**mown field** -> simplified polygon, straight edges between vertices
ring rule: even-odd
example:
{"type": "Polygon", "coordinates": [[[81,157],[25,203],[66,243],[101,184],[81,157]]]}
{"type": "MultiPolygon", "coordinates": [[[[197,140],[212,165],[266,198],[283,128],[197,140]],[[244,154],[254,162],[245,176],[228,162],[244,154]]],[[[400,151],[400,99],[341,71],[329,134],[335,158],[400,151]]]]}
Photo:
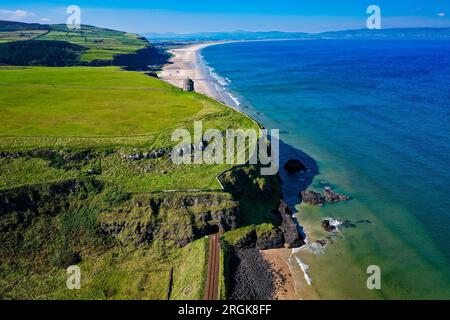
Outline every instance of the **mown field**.
{"type": "Polygon", "coordinates": [[[0,189],[9,188],[34,183],[86,176],[88,171],[97,168],[96,179],[115,182],[134,192],[142,192],[166,190],[219,189],[216,176],[222,172],[232,165],[174,165],[167,155],[163,158],[134,161],[122,159],[121,154],[144,152],[175,145],[171,140],[172,131],[176,128],[192,129],[195,120],[203,120],[204,129],[248,128],[257,126],[247,118],[216,101],[195,93],[186,93],[157,79],[148,76],[143,73],[123,71],[114,67],[95,68],[91,67],[49,68],[42,67],[24,68],[5,67],[0,69],[0,123],[0,152],[23,152],[39,149],[46,149],[75,152],[87,150],[94,154],[89,160],[79,161],[76,166],[52,165],[51,161],[37,157],[20,157],[16,159],[0,158],[0,189]]]}

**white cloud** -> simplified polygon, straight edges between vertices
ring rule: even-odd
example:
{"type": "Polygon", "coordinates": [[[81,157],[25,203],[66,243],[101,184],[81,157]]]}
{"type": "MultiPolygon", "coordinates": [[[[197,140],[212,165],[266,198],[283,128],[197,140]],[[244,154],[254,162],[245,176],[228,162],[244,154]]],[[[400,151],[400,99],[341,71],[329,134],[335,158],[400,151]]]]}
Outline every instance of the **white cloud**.
{"type": "Polygon", "coordinates": [[[33,17],[36,15],[33,13],[28,11],[17,9],[19,10],[0,10],[0,16],[1,18],[5,18],[9,20],[22,20],[28,18],[33,17]]]}
{"type": "Polygon", "coordinates": [[[446,15],[444,12],[441,12],[437,14],[438,16],[443,17],[446,15]]]}

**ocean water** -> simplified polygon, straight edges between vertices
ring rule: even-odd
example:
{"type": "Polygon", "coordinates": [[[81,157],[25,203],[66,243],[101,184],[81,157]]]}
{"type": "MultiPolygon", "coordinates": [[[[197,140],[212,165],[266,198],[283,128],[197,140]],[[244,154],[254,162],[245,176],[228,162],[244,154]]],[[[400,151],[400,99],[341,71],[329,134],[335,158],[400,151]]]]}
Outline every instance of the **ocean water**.
{"type": "Polygon", "coordinates": [[[415,41],[313,40],[309,41],[272,41],[231,43],[204,48],[201,54],[229,93],[240,102],[239,108],[262,122],[265,127],[281,129],[283,159],[297,155],[317,171],[312,179],[301,174],[290,176],[281,171],[285,196],[291,205],[296,206],[298,222],[303,226],[308,237],[308,246],[295,251],[291,257],[291,267],[296,279],[296,290],[302,298],[346,299],[381,299],[450,298],[450,41],[415,41]],[[310,189],[321,190],[325,184],[353,197],[352,201],[318,208],[300,204],[298,193],[306,185],[310,189]],[[320,226],[321,220],[326,217],[353,222],[353,226],[328,238],[320,226]],[[368,289],[366,282],[368,277],[367,268],[372,265],[379,266],[381,289],[368,289]],[[327,239],[327,247],[316,246],[317,239],[327,239]]]}

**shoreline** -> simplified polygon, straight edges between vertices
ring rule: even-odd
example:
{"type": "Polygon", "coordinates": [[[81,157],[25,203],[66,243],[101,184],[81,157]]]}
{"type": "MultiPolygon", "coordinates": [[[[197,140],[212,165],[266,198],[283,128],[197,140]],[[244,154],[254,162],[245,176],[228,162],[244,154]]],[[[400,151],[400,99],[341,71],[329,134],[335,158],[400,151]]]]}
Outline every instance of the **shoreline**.
{"type": "Polygon", "coordinates": [[[300,300],[300,297],[297,293],[295,288],[296,286],[296,282],[291,269],[289,260],[290,258],[292,249],[282,248],[276,249],[260,250],[260,253],[264,259],[270,266],[271,270],[275,288],[274,297],[272,297],[276,300],[300,300]]]}
{"type": "Polygon", "coordinates": [[[208,66],[201,55],[201,50],[210,46],[238,42],[236,41],[218,41],[189,45],[184,47],[168,50],[173,56],[169,59],[169,63],[163,66],[162,71],[158,72],[158,77],[162,80],[167,82],[179,88],[183,88],[183,83],[188,77],[194,81],[195,92],[205,95],[238,110],[240,104],[238,100],[223,88],[225,84],[217,78],[212,75],[212,71],[208,66]]]}
{"type": "MultiPolygon", "coordinates": [[[[168,51],[173,55],[169,61],[158,74],[160,79],[173,85],[179,88],[183,88],[183,81],[189,77],[194,81],[195,87],[195,92],[205,95],[222,103],[232,108],[246,116],[256,123],[262,128],[261,124],[239,108],[240,104],[236,98],[224,88],[225,85],[218,80],[218,75],[212,75],[212,71],[207,64],[201,55],[201,50],[209,46],[240,42],[242,41],[221,41],[219,42],[211,42],[196,44],[174,49],[168,51]]],[[[292,249],[283,248],[279,249],[271,249],[260,252],[264,260],[269,264],[275,288],[274,299],[279,300],[299,300],[300,298],[296,290],[297,284],[290,265],[290,258],[292,254],[292,249]]]]}
{"type": "MultiPolygon", "coordinates": [[[[366,280],[364,271],[361,273],[361,256],[365,257],[364,250],[368,244],[363,237],[369,231],[364,228],[348,229],[349,237],[354,237],[356,243],[361,245],[351,244],[347,241],[336,241],[333,246],[327,247],[327,253],[317,255],[307,250],[292,252],[290,265],[296,285],[296,291],[301,299],[320,299],[324,298],[341,299],[345,297],[354,298],[378,299],[384,297],[373,291],[368,292],[364,284],[366,280]],[[342,278],[333,276],[334,270],[342,270],[352,275],[342,278]],[[301,258],[300,262],[295,258],[301,258]],[[337,259],[338,255],[343,257],[337,259]]],[[[301,225],[308,236],[306,241],[311,243],[324,237],[323,231],[320,226],[320,218],[331,217],[339,218],[346,217],[356,218],[355,213],[361,214],[370,221],[377,221],[378,216],[365,198],[366,202],[354,200],[349,210],[337,206],[332,209],[327,208],[319,210],[313,207],[303,206],[296,206],[296,214],[302,214],[301,225]]],[[[345,175],[333,170],[334,166],[323,166],[319,177],[325,181],[330,181],[351,193],[355,190],[351,184],[352,180],[345,175]]],[[[404,244],[401,238],[386,231],[380,224],[374,223],[371,227],[370,234],[385,235],[382,239],[375,238],[376,241],[384,241],[386,237],[397,242],[400,246],[404,244]]],[[[310,148],[309,151],[316,151],[314,155],[316,159],[326,159],[330,157],[327,150],[310,148]]],[[[389,292],[394,296],[409,297],[408,293],[391,287],[389,292]]],[[[378,259],[385,259],[385,253],[375,251],[379,254],[374,256],[378,259]]],[[[423,293],[417,295],[428,293],[426,289],[426,283],[422,287],[423,293]]],[[[368,265],[373,262],[364,260],[364,264],[368,265]]],[[[404,277],[405,284],[410,284],[409,280],[404,277]]],[[[398,270],[398,267],[391,265],[392,270],[398,270]]],[[[423,265],[423,270],[428,270],[428,266],[423,265]]],[[[429,279],[434,280],[434,272],[429,279]]],[[[305,141],[299,139],[305,146],[305,141]]],[[[410,250],[404,251],[413,254],[410,250]]],[[[288,192],[287,196],[293,196],[288,192]]],[[[412,288],[416,285],[412,282],[412,288]]]]}

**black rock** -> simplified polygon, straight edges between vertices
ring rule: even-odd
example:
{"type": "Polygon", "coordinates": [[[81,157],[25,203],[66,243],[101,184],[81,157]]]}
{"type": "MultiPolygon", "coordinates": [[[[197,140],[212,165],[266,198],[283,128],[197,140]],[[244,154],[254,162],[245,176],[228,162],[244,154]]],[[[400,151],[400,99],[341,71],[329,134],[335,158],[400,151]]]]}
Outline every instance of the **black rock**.
{"type": "Polygon", "coordinates": [[[229,300],[266,300],[273,299],[273,295],[275,291],[275,283],[270,264],[266,261],[258,250],[254,248],[248,249],[237,249],[231,250],[230,259],[232,262],[230,265],[230,286],[228,296],[229,300]]]}
{"type": "Polygon", "coordinates": [[[303,237],[299,232],[295,223],[292,218],[292,212],[287,203],[281,200],[278,210],[282,218],[282,224],[280,228],[283,232],[285,243],[289,248],[293,248],[300,247],[305,244],[303,237]]]}
{"type": "Polygon", "coordinates": [[[303,171],[306,171],[307,168],[306,167],[303,163],[296,159],[290,159],[285,163],[284,167],[287,172],[292,173],[303,171]]]}
{"type": "Polygon", "coordinates": [[[332,225],[329,220],[323,220],[321,224],[322,228],[326,231],[329,232],[333,232],[337,230],[336,226],[332,225]]]}
{"type": "Polygon", "coordinates": [[[323,192],[325,201],[328,202],[338,202],[350,200],[350,197],[335,192],[329,187],[325,187],[323,192]]]}
{"type": "Polygon", "coordinates": [[[275,228],[275,229],[270,230],[260,235],[258,235],[256,243],[256,249],[261,250],[280,248],[283,248],[284,244],[284,238],[283,233],[279,228],[275,228]]]}
{"type": "Polygon", "coordinates": [[[321,194],[317,192],[309,190],[305,190],[307,191],[302,191],[300,195],[303,202],[307,204],[314,205],[323,206],[323,205],[325,201],[321,194]]]}
{"type": "Polygon", "coordinates": [[[248,232],[237,241],[234,245],[235,248],[238,249],[242,249],[255,248],[255,244],[257,239],[256,231],[254,230],[249,230],[249,232],[248,232]]]}

